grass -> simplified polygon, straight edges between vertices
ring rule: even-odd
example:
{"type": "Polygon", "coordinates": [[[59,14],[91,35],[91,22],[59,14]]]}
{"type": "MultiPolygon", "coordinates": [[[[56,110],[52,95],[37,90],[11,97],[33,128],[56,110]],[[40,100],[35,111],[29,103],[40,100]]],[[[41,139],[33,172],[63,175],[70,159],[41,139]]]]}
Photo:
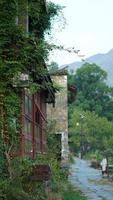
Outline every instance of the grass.
{"type": "Polygon", "coordinates": [[[68,191],[64,193],[63,196],[63,200],[86,200],[86,198],[82,196],[81,195],[79,192],[70,192],[68,191]]]}
{"type": "Polygon", "coordinates": [[[66,191],[63,192],[62,196],[62,200],[87,200],[85,196],[83,196],[83,194],[79,191],[72,188],[74,187],[70,186],[69,186],[66,191]]]}

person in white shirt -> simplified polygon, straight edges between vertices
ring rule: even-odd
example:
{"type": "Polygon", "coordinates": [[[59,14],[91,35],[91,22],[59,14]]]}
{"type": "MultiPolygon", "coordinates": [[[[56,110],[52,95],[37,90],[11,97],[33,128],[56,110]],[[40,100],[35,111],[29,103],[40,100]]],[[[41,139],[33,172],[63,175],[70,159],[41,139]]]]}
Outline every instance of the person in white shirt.
{"type": "Polygon", "coordinates": [[[102,171],[102,175],[103,177],[106,173],[107,175],[107,161],[106,157],[104,157],[101,162],[100,164],[101,166],[102,171]]]}

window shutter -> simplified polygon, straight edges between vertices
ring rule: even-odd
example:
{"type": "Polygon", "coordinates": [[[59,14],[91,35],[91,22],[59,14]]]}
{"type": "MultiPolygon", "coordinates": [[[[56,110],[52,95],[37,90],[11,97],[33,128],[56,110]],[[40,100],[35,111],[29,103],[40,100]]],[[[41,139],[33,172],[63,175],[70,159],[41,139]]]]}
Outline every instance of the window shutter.
{"type": "Polygon", "coordinates": [[[22,0],[18,0],[18,24],[24,28],[22,29],[26,32],[30,31],[28,29],[28,22],[29,24],[28,20],[29,22],[28,17],[28,0],[23,0],[25,1],[22,0]]]}

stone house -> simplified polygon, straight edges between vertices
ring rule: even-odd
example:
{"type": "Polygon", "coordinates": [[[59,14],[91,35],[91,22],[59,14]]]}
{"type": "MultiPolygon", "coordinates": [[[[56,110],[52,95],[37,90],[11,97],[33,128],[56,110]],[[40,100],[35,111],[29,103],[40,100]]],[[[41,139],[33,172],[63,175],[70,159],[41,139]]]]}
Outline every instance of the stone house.
{"type": "Polygon", "coordinates": [[[67,76],[67,70],[65,69],[61,69],[63,70],[58,70],[56,73],[52,74],[52,76],[51,77],[55,85],[58,86],[59,90],[59,91],[56,92],[55,97],[55,107],[53,107],[50,105],[47,106],[48,119],[55,122],[54,131],[56,135],[60,135],[61,141],[61,159],[65,161],[69,160],[68,159],[69,148],[68,145],[68,98],[67,94],[68,96],[67,76]]]}

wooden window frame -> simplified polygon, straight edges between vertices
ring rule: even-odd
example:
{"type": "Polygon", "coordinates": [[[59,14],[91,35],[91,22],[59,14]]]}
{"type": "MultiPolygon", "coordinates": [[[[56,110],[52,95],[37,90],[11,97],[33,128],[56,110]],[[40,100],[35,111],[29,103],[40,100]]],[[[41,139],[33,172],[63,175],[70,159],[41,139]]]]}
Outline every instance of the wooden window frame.
{"type": "MultiPolygon", "coordinates": [[[[40,93],[36,93],[35,95],[29,96],[27,92],[25,91],[23,91],[22,94],[21,112],[21,122],[22,126],[21,131],[21,150],[22,154],[24,154],[30,156],[31,158],[35,158],[36,154],[41,153],[45,153],[46,151],[46,121],[46,110],[45,112],[46,105],[42,105],[42,107],[45,106],[43,114],[43,110],[39,104],[44,103],[44,99],[42,99],[41,100],[41,96],[40,93]],[[30,114],[25,112],[25,99],[26,95],[31,102],[31,110],[32,110],[30,114]],[[25,132],[25,120],[28,120],[31,124],[31,132],[30,134],[25,132]],[[30,150],[25,149],[25,142],[27,142],[27,140],[31,142],[32,146],[32,149],[30,150]],[[36,111],[38,114],[39,119],[40,118],[39,122],[40,123],[36,122],[36,115],[35,117],[36,111]],[[39,102],[37,101],[38,97],[38,95],[40,95],[40,100],[39,102]],[[36,131],[37,129],[37,133],[36,131]]],[[[44,96],[42,97],[43,98],[44,96]]]]}

